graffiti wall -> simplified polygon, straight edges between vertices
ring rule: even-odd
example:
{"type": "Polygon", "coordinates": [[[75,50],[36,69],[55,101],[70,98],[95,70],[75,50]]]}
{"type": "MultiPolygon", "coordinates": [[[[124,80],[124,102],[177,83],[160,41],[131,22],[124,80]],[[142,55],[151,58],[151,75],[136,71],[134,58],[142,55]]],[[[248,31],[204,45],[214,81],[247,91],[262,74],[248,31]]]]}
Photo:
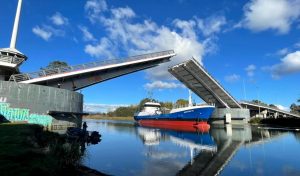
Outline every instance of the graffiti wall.
{"type": "Polygon", "coordinates": [[[52,117],[48,115],[32,114],[30,114],[30,110],[29,109],[15,108],[10,108],[10,104],[8,103],[0,102],[0,114],[5,117],[8,121],[25,121],[29,123],[35,124],[39,124],[44,126],[48,126],[51,125],[52,121],[52,117]]]}

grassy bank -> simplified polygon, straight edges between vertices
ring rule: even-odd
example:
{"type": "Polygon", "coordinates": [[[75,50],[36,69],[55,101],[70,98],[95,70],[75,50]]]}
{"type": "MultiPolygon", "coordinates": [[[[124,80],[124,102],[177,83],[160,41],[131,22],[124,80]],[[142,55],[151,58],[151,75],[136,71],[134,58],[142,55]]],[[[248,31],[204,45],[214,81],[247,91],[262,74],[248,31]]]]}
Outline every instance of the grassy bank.
{"type": "Polygon", "coordinates": [[[123,120],[132,121],[135,119],[132,117],[112,117],[104,116],[96,114],[92,114],[88,115],[82,117],[85,119],[89,119],[104,120],[123,120]]]}
{"type": "Polygon", "coordinates": [[[42,127],[37,125],[21,124],[0,124],[0,175],[41,175],[45,176],[50,175],[78,175],[80,174],[76,168],[79,166],[81,156],[78,143],[67,143],[65,137],[55,133],[44,131],[42,127]]]}
{"type": "Polygon", "coordinates": [[[296,118],[268,118],[264,119],[258,118],[252,118],[250,121],[251,124],[260,124],[273,125],[285,127],[300,127],[300,119],[296,118]]]}

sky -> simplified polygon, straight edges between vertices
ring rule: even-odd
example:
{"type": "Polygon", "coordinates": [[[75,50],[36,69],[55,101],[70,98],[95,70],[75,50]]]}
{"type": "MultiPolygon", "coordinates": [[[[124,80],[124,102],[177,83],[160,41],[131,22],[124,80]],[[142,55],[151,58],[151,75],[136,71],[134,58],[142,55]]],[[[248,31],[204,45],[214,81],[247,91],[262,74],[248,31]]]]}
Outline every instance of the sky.
{"type": "MultiPolygon", "coordinates": [[[[180,98],[188,98],[188,89],[167,72],[168,67],[184,61],[193,57],[199,61],[208,71],[216,79],[238,100],[249,100],[258,99],[269,104],[274,104],[286,109],[300,97],[300,0],[241,0],[237,1],[219,0],[117,0],[53,0],[49,1],[23,0],[17,45],[17,49],[23,53],[29,58],[20,68],[22,72],[33,72],[38,70],[54,60],[61,60],[73,65],[101,60],[125,57],[140,54],[173,49],[177,55],[169,62],[152,69],[131,74],[97,84],[79,91],[84,94],[84,102],[91,111],[103,111],[122,105],[136,104],[143,98],[150,96],[160,101],[175,101],[180,98]]],[[[0,48],[5,48],[9,46],[10,40],[17,4],[17,0],[0,0],[0,48]]],[[[194,101],[201,103],[201,99],[193,94],[194,101]]]]}

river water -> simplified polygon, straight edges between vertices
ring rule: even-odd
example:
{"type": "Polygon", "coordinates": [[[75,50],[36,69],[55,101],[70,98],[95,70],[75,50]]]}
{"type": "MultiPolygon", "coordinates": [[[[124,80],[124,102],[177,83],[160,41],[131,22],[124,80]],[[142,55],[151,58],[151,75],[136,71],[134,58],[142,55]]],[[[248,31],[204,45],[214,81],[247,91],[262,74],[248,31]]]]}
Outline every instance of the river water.
{"type": "Polygon", "coordinates": [[[86,120],[89,131],[99,131],[102,135],[100,144],[87,146],[83,163],[87,166],[107,174],[121,176],[131,176],[136,175],[140,176],[179,175],[213,175],[217,174],[224,175],[300,175],[300,132],[287,130],[255,126],[245,125],[236,126],[228,125],[212,126],[208,132],[196,130],[173,130],[158,128],[140,127],[133,122],[127,121],[91,120],[86,120]]]}

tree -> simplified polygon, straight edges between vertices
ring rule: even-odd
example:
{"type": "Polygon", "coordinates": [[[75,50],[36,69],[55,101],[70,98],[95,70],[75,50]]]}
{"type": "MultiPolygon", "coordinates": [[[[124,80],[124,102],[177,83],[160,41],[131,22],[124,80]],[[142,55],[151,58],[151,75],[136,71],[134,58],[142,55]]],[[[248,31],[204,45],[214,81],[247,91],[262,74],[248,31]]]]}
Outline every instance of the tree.
{"type": "Polygon", "coordinates": [[[160,102],[162,108],[163,107],[168,109],[172,109],[173,107],[173,103],[171,102],[160,102]]]}
{"type": "Polygon", "coordinates": [[[175,104],[176,104],[177,107],[183,107],[187,106],[189,102],[187,101],[189,100],[182,99],[178,99],[175,104]]]}
{"type": "Polygon", "coordinates": [[[114,111],[114,115],[118,117],[133,117],[135,112],[137,111],[137,106],[130,106],[128,107],[119,107],[114,111]]]}
{"type": "Polygon", "coordinates": [[[259,105],[267,106],[269,105],[259,100],[252,100],[251,102],[259,105]]]}
{"type": "Polygon", "coordinates": [[[57,61],[53,61],[48,64],[45,68],[41,68],[41,70],[49,69],[53,69],[58,68],[67,67],[68,65],[66,62],[62,61],[61,61],[55,60],[57,61]]]}
{"type": "Polygon", "coordinates": [[[276,109],[278,109],[278,107],[276,105],[272,104],[271,104],[268,106],[276,109]]]}
{"type": "Polygon", "coordinates": [[[299,106],[294,103],[290,106],[291,113],[292,112],[293,113],[300,114],[300,106],[299,106]]]}

